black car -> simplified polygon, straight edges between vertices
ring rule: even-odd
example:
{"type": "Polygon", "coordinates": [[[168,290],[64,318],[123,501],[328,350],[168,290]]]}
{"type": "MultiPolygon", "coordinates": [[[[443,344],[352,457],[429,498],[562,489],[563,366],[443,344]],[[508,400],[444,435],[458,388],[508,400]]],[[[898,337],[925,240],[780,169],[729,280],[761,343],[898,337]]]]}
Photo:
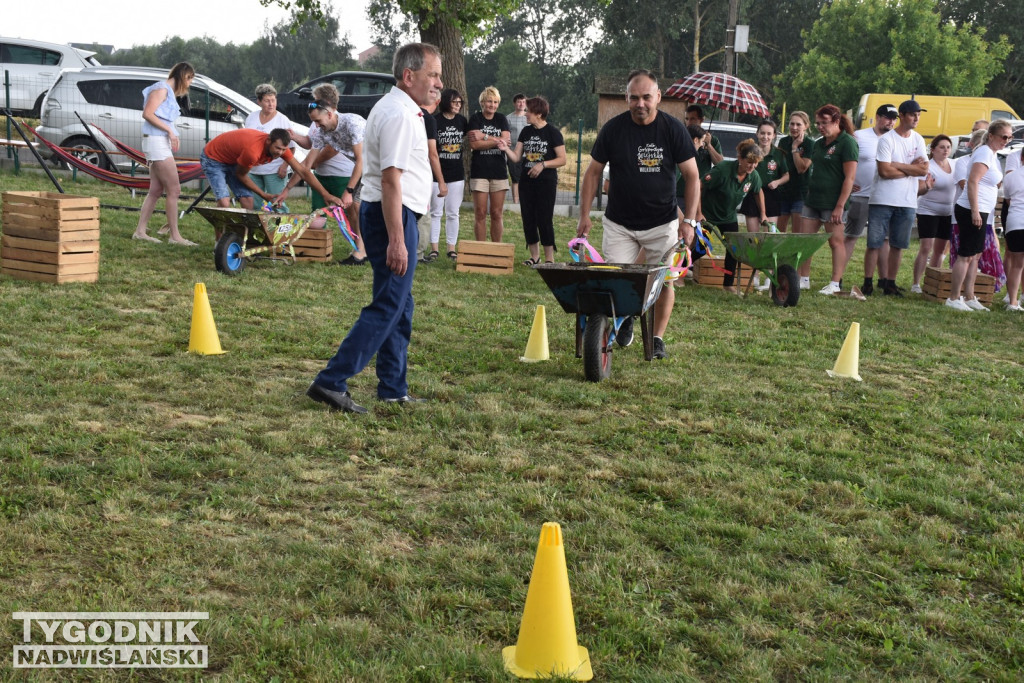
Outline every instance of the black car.
{"type": "Polygon", "coordinates": [[[396,80],[392,75],[383,73],[341,71],[324,75],[301,85],[290,92],[277,94],[277,109],[294,122],[309,125],[308,108],[313,99],[313,89],[323,83],[331,83],[338,89],[339,95],[338,111],[342,113],[354,113],[366,118],[375,103],[395,85],[396,80]]]}

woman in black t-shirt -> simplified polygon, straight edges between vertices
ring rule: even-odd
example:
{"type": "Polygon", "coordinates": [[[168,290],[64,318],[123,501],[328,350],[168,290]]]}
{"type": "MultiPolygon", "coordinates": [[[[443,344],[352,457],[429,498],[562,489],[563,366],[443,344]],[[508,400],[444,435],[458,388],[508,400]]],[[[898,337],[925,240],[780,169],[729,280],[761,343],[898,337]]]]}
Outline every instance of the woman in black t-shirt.
{"type": "Polygon", "coordinates": [[[513,163],[522,161],[522,172],[519,191],[521,211],[524,233],[530,256],[524,263],[532,266],[540,262],[539,244],[544,246],[545,262],[553,262],[555,249],[553,217],[558,178],[556,169],[566,165],[565,145],[562,134],[556,127],[547,123],[549,104],[543,97],[537,96],[526,100],[526,113],[527,125],[521,132],[513,150],[501,139],[499,147],[513,163]]]}
{"type": "Polygon", "coordinates": [[[448,191],[446,197],[439,197],[437,182],[433,187],[430,212],[431,222],[430,235],[431,251],[438,252],[442,213],[445,217],[445,226],[448,257],[454,260],[457,256],[455,248],[458,239],[459,225],[459,212],[464,193],[465,177],[463,163],[464,140],[468,125],[467,120],[459,113],[463,104],[463,97],[455,89],[444,89],[442,93],[438,111],[434,114],[437,124],[437,135],[436,142],[443,179],[447,186],[448,191]]]}
{"type": "Polygon", "coordinates": [[[474,225],[475,240],[483,242],[486,238],[486,225],[488,212],[490,216],[490,236],[492,242],[501,242],[503,230],[503,209],[506,193],[509,188],[508,173],[504,155],[498,146],[500,140],[510,144],[510,128],[506,117],[497,111],[500,101],[500,93],[491,85],[481,92],[479,99],[482,110],[476,113],[469,119],[467,136],[472,153],[470,172],[470,186],[473,196],[475,220],[474,225]]]}

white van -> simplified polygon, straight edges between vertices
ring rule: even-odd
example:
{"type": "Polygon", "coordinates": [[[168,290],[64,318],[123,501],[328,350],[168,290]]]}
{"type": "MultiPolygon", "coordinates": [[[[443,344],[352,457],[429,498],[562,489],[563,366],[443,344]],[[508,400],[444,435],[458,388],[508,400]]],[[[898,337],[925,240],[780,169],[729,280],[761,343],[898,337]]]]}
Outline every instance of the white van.
{"type": "Polygon", "coordinates": [[[15,115],[39,118],[43,97],[62,69],[76,67],[100,66],[100,63],[93,56],[97,53],[60,44],[16,38],[0,37],[0,107],[7,105],[15,115]],[[4,90],[5,71],[10,80],[10,102],[7,102],[4,90]]]}

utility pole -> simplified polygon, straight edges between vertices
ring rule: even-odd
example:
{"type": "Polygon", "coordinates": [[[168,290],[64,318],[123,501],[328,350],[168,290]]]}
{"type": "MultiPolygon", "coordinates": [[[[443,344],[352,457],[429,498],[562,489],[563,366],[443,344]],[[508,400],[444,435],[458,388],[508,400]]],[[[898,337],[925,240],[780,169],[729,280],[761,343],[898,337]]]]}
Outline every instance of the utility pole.
{"type": "Polygon", "coordinates": [[[738,21],[739,5],[739,0],[729,0],[729,14],[726,32],[726,41],[724,53],[724,73],[731,75],[735,75],[736,71],[735,67],[736,57],[735,47],[736,27],[738,21]]]}

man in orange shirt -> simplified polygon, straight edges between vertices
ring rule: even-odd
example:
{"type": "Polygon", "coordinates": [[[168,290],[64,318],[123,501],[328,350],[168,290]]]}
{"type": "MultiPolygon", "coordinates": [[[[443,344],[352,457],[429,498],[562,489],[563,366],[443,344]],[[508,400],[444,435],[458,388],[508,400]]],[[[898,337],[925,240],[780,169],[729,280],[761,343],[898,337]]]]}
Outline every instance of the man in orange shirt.
{"type": "Polygon", "coordinates": [[[290,131],[283,129],[274,129],[269,134],[253,129],[237,129],[220,134],[208,143],[201,154],[200,162],[220,207],[229,207],[232,192],[237,198],[242,207],[250,210],[254,208],[253,193],[274,204],[285,200],[287,191],[275,196],[261,190],[248,175],[251,168],[281,158],[315,190],[320,194],[328,205],[341,205],[342,200],[330,194],[308,169],[295,160],[292,152],[288,147],[291,141],[290,131]]]}

